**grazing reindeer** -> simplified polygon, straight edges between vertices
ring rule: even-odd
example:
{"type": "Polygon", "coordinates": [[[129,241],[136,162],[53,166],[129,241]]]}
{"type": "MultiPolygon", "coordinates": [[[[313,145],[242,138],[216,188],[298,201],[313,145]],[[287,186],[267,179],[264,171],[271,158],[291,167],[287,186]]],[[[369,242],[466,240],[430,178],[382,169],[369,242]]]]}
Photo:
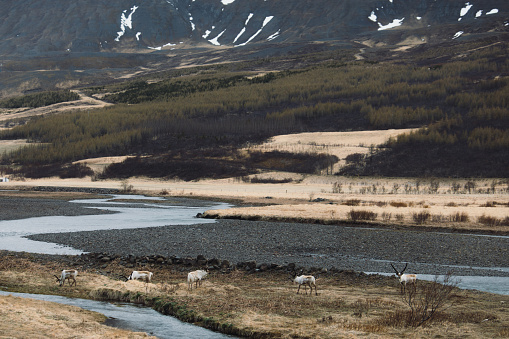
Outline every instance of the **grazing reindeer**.
{"type": "Polygon", "coordinates": [[[129,277],[124,277],[126,280],[126,282],[130,280],[140,280],[144,282],[145,282],[146,294],[148,291],[148,283],[150,283],[153,275],[153,273],[149,271],[133,271],[130,275],[129,277]]]}
{"type": "Polygon", "coordinates": [[[151,282],[151,281],[153,274],[152,272],[146,271],[133,271],[130,276],[126,278],[126,281],[131,280],[141,280],[147,283],[151,282]]]}
{"type": "Polygon", "coordinates": [[[391,265],[399,279],[400,283],[400,291],[403,292],[406,290],[406,285],[411,283],[414,289],[417,287],[415,286],[417,278],[415,274],[403,274],[406,269],[408,265],[408,263],[407,262],[404,268],[400,273],[391,263],[391,265]]]}
{"type": "Polygon", "coordinates": [[[63,270],[60,277],[54,275],[56,279],[60,286],[63,286],[65,282],[66,278],[68,281],[70,286],[72,286],[74,284],[76,287],[76,279],[78,272],[77,270],[63,270]],[[71,284],[71,280],[73,281],[71,284]]]}
{"type": "Polygon", "coordinates": [[[317,295],[316,279],[314,276],[308,275],[303,275],[297,276],[297,273],[294,272],[292,275],[293,282],[299,285],[297,292],[298,295],[300,290],[300,289],[303,284],[305,289],[305,294],[307,294],[307,286],[311,287],[310,288],[310,295],[312,295],[313,287],[315,288],[315,295],[317,295]]]}
{"type": "Polygon", "coordinates": [[[196,288],[198,288],[198,283],[201,287],[202,280],[208,273],[207,271],[203,270],[197,270],[188,273],[187,281],[188,283],[188,289],[191,290],[192,290],[192,286],[194,282],[196,284],[196,288]]]}

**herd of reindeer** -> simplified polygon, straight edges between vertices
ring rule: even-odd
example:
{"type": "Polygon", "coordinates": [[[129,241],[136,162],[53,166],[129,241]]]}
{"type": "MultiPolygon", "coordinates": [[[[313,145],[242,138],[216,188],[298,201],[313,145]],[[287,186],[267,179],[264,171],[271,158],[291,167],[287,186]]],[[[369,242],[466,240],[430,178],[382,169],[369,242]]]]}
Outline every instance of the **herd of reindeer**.
{"type": "MultiPolygon", "coordinates": [[[[301,286],[304,286],[305,294],[307,294],[307,287],[310,287],[310,295],[312,295],[314,287],[315,295],[318,295],[317,291],[316,282],[317,279],[311,275],[298,275],[294,272],[292,275],[292,279],[294,283],[298,284],[297,294],[299,294],[301,286]]],[[[414,289],[417,279],[415,274],[404,274],[404,272],[408,266],[408,262],[402,271],[398,271],[391,263],[391,266],[395,271],[400,283],[401,291],[402,292],[406,289],[407,285],[411,285],[414,289]]],[[[207,276],[208,272],[207,270],[194,270],[196,271],[189,272],[187,278],[188,289],[192,290],[194,283],[196,290],[201,284],[203,279],[207,276]]],[[[64,286],[66,280],[68,280],[69,286],[76,286],[76,278],[78,274],[78,270],[66,270],[64,269],[59,277],[55,275],[55,277],[60,286],[64,286]]],[[[125,281],[134,280],[139,280],[147,283],[151,283],[153,275],[153,272],[147,271],[133,271],[128,277],[124,277],[125,281]]]]}

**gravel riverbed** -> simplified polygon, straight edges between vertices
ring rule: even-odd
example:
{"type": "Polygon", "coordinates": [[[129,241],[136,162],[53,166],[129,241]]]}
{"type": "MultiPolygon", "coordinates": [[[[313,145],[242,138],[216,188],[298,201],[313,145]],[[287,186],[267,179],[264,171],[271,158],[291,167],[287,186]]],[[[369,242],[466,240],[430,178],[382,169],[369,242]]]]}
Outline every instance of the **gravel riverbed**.
{"type": "Polygon", "coordinates": [[[103,252],[108,254],[141,256],[155,255],[197,258],[198,254],[210,258],[226,259],[233,264],[252,260],[261,263],[284,265],[290,263],[305,267],[316,267],[344,269],[368,272],[391,272],[390,262],[402,267],[408,261],[413,272],[423,274],[444,274],[452,270],[456,275],[509,276],[509,272],[481,269],[491,267],[509,267],[509,237],[493,237],[452,233],[423,232],[326,225],[236,220],[218,220],[217,223],[186,226],[170,226],[124,230],[112,230],[32,235],[30,239],[67,245],[88,252],[103,252]]]}
{"type": "MultiPolygon", "coordinates": [[[[509,276],[509,236],[488,236],[426,231],[412,231],[329,225],[223,219],[213,223],[200,223],[198,218],[198,224],[187,226],[182,225],[120,230],[84,231],[78,232],[39,234],[28,236],[33,240],[49,242],[70,246],[85,252],[96,252],[124,256],[129,255],[140,256],[157,255],[195,258],[199,255],[229,261],[233,264],[247,261],[283,265],[291,263],[304,267],[318,267],[360,271],[393,273],[390,263],[403,267],[404,263],[409,262],[409,271],[420,274],[444,274],[450,271],[457,275],[509,276]],[[501,267],[507,270],[494,269],[501,267]]],[[[0,220],[19,219],[49,215],[73,215],[106,213],[100,210],[62,200],[17,198],[5,199],[0,200],[9,209],[0,211],[0,220]]],[[[193,199],[193,206],[198,203],[193,199]]]]}

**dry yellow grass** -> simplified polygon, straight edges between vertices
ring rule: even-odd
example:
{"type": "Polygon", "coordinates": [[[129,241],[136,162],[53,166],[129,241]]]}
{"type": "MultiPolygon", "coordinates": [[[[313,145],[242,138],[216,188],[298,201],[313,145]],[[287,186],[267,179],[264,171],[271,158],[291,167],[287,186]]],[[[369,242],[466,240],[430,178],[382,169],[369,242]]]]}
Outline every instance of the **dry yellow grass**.
{"type": "MultiPolygon", "coordinates": [[[[407,309],[400,296],[397,282],[394,278],[359,276],[354,273],[345,273],[338,275],[321,275],[318,280],[318,295],[296,294],[297,286],[292,284],[286,272],[268,272],[253,274],[237,271],[225,274],[213,271],[200,288],[189,291],[186,285],[187,270],[173,266],[154,266],[150,268],[155,274],[153,283],[147,286],[143,283],[134,281],[124,282],[115,278],[129,270],[114,262],[104,269],[111,274],[106,276],[78,268],[81,273],[76,287],[57,287],[51,275],[59,266],[58,262],[35,263],[30,259],[4,255],[1,262],[0,281],[3,286],[26,292],[55,293],[73,297],[122,298],[148,304],[169,303],[184,317],[191,312],[200,325],[223,324],[226,330],[236,329],[245,334],[263,333],[272,337],[289,338],[301,337],[324,338],[367,337],[387,338],[396,337],[428,338],[432,337],[493,338],[507,336],[509,324],[509,296],[455,290],[446,310],[440,313],[436,320],[423,327],[415,328],[402,326],[394,320],[393,312],[407,309]],[[26,280],[26,272],[37,273],[35,279],[26,280]]],[[[41,310],[35,319],[41,319],[48,331],[65,328],[89,331],[103,337],[108,337],[97,323],[97,316],[74,308],[67,308],[61,312],[50,305],[36,303],[34,307],[41,310]]],[[[30,304],[22,305],[11,297],[0,301],[9,314],[35,312],[30,304]]],[[[6,333],[10,333],[28,319],[14,316],[0,325],[6,333]]],[[[27,322],[27,326],[38,327],[36,323],[27,322]]]]}
{"type": "Polygon", "coordinates": [[[0,338],[119,338],[153,338],[144,333],[134,332],[112,328],[101,324],[106,319],[103,315],[76,307],[49,302],[11,296],[0,296],[0,338]]]}

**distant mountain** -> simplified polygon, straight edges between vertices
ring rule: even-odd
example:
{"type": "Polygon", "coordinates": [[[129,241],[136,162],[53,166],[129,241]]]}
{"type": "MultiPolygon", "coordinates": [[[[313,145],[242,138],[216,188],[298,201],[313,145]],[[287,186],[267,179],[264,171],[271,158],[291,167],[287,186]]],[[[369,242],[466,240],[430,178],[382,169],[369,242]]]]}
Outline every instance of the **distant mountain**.
{"type": "Polygon", "coordinates": [[[169,50],[183,48],[221,48],[268,44],[287,44],[316,42],[347,43],[360,42],[379,43],[392,45],[411,39],[425,43],[435,43],[509,31],[509,2],[505,0],[476,0],[468,2],[464,0],[196,0],[84,0],[77,1],[62,0],[18,0],[4,1],[0,15],[0,56],[6,57],[15,55],[36,56],[60,52],[148,52],[152,50],[169,50]]]}

